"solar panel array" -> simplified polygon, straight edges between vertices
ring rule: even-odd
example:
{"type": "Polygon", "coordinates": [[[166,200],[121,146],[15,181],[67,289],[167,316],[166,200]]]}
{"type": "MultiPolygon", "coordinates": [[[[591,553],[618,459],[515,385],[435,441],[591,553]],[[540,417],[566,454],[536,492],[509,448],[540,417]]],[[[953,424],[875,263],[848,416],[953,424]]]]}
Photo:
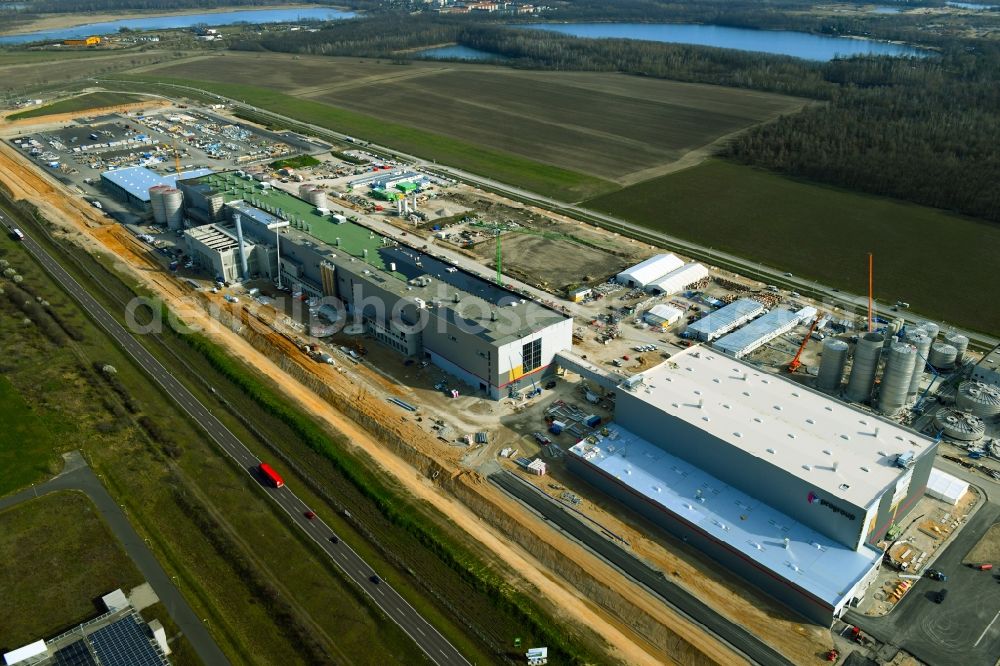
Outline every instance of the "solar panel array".
{"type": "Polygon", "coordinates": [[[87,647],[86,643],[81,639],[59,650],[55,653],[53,662],[54,666],[97,666],[97,664],[87,647]]]}
{"type": "Polygon", "coordinates": [[[89,634],[88,638],[102,666],[169,666],[169,662],[152,644],[145,625],[137,614],[132,614],[89,634]]]}

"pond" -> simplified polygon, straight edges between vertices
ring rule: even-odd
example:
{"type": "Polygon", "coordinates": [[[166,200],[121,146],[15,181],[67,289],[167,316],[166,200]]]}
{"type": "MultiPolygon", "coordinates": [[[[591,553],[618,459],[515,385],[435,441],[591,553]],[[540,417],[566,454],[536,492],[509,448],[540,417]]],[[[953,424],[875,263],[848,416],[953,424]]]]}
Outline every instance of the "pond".
{"type": "Polygon", "coordinates": [[[557,24],[547,23],[518,25],[520,27],[557,32],[585,38],[619,38],[717,47],[790,56],[817,61],[828,61],[838,57],[862,55],[917,56],[928,55],[928,51],[909,46],[872,40],[818,35],[792,31],[776,31],[694,24],[585,23],[571,24],[557,24]]]}

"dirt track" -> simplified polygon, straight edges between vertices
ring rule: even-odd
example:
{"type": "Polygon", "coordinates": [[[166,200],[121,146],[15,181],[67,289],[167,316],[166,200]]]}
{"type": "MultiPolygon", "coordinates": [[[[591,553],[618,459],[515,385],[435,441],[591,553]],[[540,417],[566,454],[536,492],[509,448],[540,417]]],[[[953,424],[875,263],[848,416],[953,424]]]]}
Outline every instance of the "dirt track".
{"type": "Polygon", "coordinates": [[[168,106],[168,102],[161,100],[145,101],[104,107],[100,107],[65,113],[32,117],[9,121],[5,118],[20,111],[16,110],[0,113],[0,118],[3,118],[3,129],[28,126],[60,124],[74,120],[81,117],[117,113],[125,113],[133,111],[168,106]]]}
{"type": "MultiPolygon", "coordinates": [[[[577,590],[579,583],[566,581],[522,547],[514,544],[492,525],[427,478],[350,419],[348,419],[244,339],[209,316],[202,301],[192,300],[191,290],[166,275],[148,255],[147,249],[117,224],[112,224],[82,199],[37,172],[22,156],[5,144],[0,144],[0,172],[7,187],[18,197],[33,201],[45,217],[65,230],[73,240],[91,251],[112,252],[124,268],[165,301],[187,322],[201,326],[215,342],[274,380],[292,400],[342,433],[410,491],[414,497],[428,502],[461,527],[478,546],[491,552],[508,565],[508,574],[520,588],[532,587],[563,617],[587,627],[607,640],[616,658],[628,664],[658,664],[669,660],[666,653],[651,647],[635,634],[636,629],[624,625],[577,590]]],[[[615,588],[628,612],[614,608],[622,618],[643,614],[656,623],[642,633],[659,637],[658,643],[676,647],[670,651],[676,660],[687,662],[737,664],[743,661],[705,633],[664,606],[593,555],[561,537],[491,485],[459,468],[456,453],[448,451],[414,424],[401,421],[398,413],[390,412],[381,401],[367,398],[347,376],[306,359],[289,341],[269,331],[269,338],[298,370],[312,374],[346,395],[358,395],[359,408],[381,422],[392,423],[394,432],[451,472],[450,483],[460,484],[462,492],[478,494],[482,500],[506,514],[492,519],[516,525],[527,542],[558,550],[560,556],[597,581],[615,588]]],[[[374,388],[395,388],[375,373],[362,369],[365,383],[374,388]]]]}

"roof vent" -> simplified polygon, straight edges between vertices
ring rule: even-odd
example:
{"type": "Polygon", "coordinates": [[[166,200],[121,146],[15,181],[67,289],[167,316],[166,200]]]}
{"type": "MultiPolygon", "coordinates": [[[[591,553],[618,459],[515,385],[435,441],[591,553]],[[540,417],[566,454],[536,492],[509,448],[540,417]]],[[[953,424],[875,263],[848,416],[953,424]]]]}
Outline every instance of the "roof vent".
{"type": "Polygon", "coordinates": [[[766,449],[766,452],[771,454],[775,454],[775,449],[770,447],[766,449]]]}
{"type": "Polygon", "coordinates": [[[742,433],[738,431],[737,431],[733,433],[734,436],[738,438],[742,438],[742,433]]]}
{"type": "Polygon", "coordinates": [[[864,472],[870,472],[870,469],[866,466],[861,466],[860,469],[864,472]]]}
{"type": "Polygon", "coordinates": [[[841,437],[842,439],[850,441],[850,436],[846,434],[842,434],[841,437]]]}
{"type": "Polygon", "coordinates": [[[802,467],[804,470],[809,471],[811,470],[811,466],[807,464],[803,464],[802,467]]]}
{"type": "Polygon", "coordinates": [[[815,420],[811,418],[807,418],[809,419],[806,419],[806,423],[811,425],[815,425],[815,420]]]}
{"type": "Polygon", "coordinates": [[[828,449],[823,449],[823,453],[827,455],[832,455],[832,452],[828,449]]]}
{"type": "Polygon", "coordinates": [[[849,490],[850,486],[851,485],[844,483],[843,483],[839,485],[839,489],[843,491],[849,490]]]}

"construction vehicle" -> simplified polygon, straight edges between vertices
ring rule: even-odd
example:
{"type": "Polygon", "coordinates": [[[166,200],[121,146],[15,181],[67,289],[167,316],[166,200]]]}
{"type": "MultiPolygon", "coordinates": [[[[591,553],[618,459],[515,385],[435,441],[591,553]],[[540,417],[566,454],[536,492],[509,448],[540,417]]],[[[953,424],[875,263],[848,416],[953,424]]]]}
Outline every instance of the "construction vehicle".
{"type": "Polygon", "coordinates": [[[801,356],[807,344],[820,320],[820,316],[817,316],[813,321],[808,332],[804,337],[794,357],[787,367],[788,373],[795,373],[801,365],[801,356]]]}

